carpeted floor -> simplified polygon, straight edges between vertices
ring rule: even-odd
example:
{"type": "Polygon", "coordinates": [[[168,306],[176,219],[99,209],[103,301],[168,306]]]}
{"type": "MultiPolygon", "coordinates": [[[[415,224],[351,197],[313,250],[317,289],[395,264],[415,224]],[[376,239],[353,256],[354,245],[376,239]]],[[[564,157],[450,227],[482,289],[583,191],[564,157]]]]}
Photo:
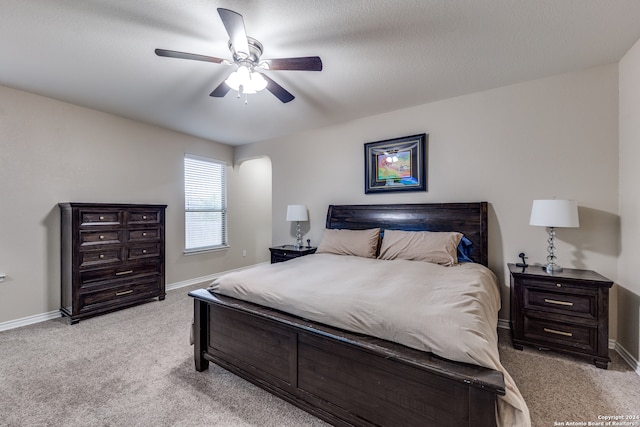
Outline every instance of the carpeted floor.
{"type": "MultiPolygon", "coordinates": [[[[62,318],[0,333],[0,426],[222,426],[226,427],[271,426],[327,426],[323,422],[212,364],[207,372],[199,373],[193,368],[192,348],[188,342],[193,303],[186,293],[193,287],[170,291],[165,301],[156,301],[83,321],[72,327],[62,318]]],[[[561,423],[598,421],[598,415],[640,415],[640,379],[614,351],[610,352],[613,361],[608,370],[602,370],[583,360],[529,349],[522,352],[510,348],[508,331],[500,330],[500,350],[503,364],[514,378],[529,405],[534,426],[555,426],[561,423]]]]}

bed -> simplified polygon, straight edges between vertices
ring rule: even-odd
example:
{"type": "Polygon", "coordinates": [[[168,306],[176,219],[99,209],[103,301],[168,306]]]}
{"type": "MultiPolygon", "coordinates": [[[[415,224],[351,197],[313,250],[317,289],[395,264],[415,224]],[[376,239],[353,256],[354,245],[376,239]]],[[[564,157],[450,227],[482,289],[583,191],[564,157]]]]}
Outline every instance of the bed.
{"type": "MultiPolygon", "coordinates": [[[[194,299],[194,357],[196,370],[205,371],[211,361],[336,426],[488,426],[529,425],[528,411],[513,381],[499,364],[495,331],[499,301],[488,316],[491,331],[488,362],[467,361],[463,350],[457,361],[437,355],[439,351],[424,351],[410,341],[414,332],[400,330],[409,340],[384,339],[385,335],[364,333],[370,330],[357,327],[364,322],[355,315],[348,316],[355,325],[336,323],[328,316],[315,315],[314,307],[305,312],[305,302],[322,294],[308,294],[289,306],[275,304],[283,296],[252,297],[243,286],[237,286],[236,293],[225,295],[224,282],[214,282],[213,289],[201,289],[189,293],[194,299]]],[[[488,272],[487,265],[487,203],[461,203],[382,205],[331,205],[328,210],[326,224],[327,230],[358,230],[455,231],[463,234],[472,245],[471,262],[463,268],[488,272]]],[[[261,277],[265,290],[276,289],[281,278],[289,273],[299,275],[309,264],[334,262],[333,257],[343,263],[343,269],[356,271],[358,264],[365,262],[363,272],[374,268],[377,260],[328,254],[317,254],[278,264],[258,266],[246,272],[261,277]],[[274,276],[267,281],[270,268],[274,276]]],[[[365,298],[374,287],[362,293],[365,305],[372,299],[382,302],[381,306],[397,307],[394,292],[385,297],[365,298]]],[[[403,268],[444,268],[401,260],[403,268]]],[[[325,282],[328,293],[341,284],[325,282]]],[[[340,312],[342,297],[334,298],[334,304],[340,312]]],[[[225,275],[228,282],[236,276],[225,275]]],[[[481,334],[472,332],[469,339],[481,334]]],[[[397,330],[388,337],[396,337],[397,330]]]]}

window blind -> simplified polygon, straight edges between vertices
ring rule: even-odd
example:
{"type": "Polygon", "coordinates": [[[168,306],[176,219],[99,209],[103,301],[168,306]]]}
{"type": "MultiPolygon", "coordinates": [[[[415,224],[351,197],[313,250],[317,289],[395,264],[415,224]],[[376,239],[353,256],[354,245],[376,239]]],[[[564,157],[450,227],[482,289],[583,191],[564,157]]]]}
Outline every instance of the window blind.
{"type": "Polygon", "coordinates": [[[226,213],[226,162],[186,154],[184,160],[185,217],[185,252],[194,252],[213,249],[227,246],[226,213]]]}

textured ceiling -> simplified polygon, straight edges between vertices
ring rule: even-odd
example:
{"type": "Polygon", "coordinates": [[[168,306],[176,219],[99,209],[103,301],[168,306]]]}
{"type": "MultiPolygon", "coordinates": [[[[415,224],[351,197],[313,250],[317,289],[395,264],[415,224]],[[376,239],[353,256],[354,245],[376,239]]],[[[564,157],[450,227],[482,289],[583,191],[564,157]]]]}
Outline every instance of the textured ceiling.
{"type": "Polygon", "coordinates": [[[579,69],[617,62],[640,37],[640,0],[236,0],[0,0],[0,84],[233,145],[248,143],[474,92],[579,69]],[[322,72],[271,71],[267,74],[296,96],[296,100],[284,105],[266,90],[249,97],[247,106],[231,92],[224,98],[213,98],[208,95],[232,70],[232,66],[160,57],[154,54],[155,47],[229,58],[228,36],[217,12],[219,6],[243,14],[247,33],[264,44],[263,59],[320,55],[325,66],[322,72]]]}

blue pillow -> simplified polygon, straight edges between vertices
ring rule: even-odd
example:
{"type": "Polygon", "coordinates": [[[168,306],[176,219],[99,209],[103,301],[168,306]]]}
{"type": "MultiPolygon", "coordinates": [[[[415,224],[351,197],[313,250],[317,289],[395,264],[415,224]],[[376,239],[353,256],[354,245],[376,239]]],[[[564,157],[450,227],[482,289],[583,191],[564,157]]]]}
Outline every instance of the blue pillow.
{"type": "Polygon", "coordinates": [[[463,235],[457,247],[457,254],[459,263],[466,262],[474,262],[471,258],[473,251],[473,243],[469,239],[464,236],[463,235]]]}

